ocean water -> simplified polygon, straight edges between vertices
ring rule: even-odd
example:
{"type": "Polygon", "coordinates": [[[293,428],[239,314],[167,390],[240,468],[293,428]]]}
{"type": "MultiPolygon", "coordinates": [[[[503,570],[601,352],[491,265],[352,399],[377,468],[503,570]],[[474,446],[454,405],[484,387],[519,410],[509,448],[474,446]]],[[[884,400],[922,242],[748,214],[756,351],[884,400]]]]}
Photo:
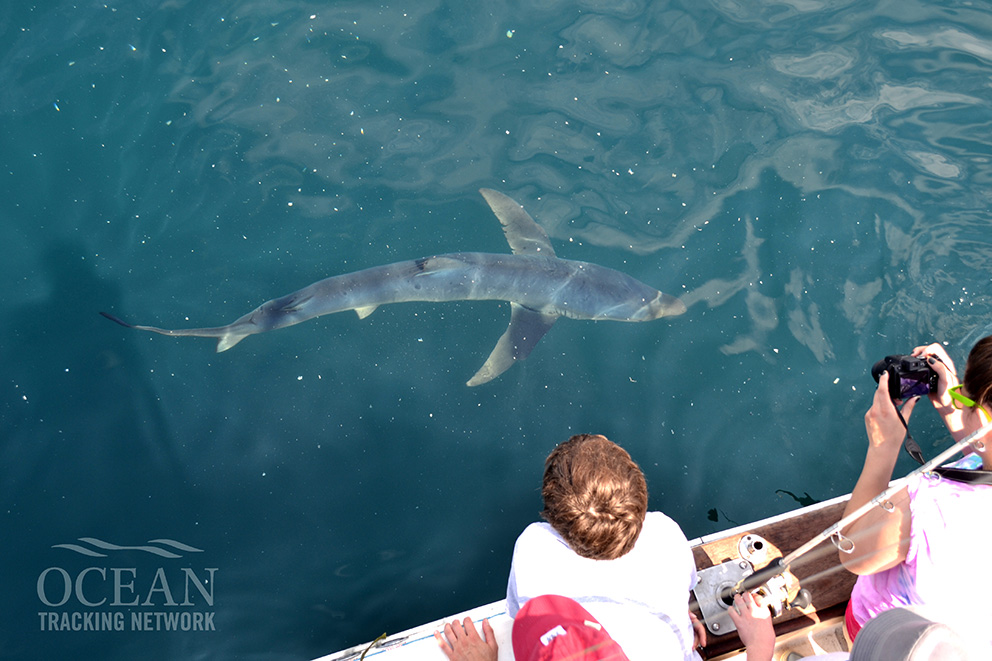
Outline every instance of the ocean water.
{"type": "MultiPolygon", "coordinates": [[[[872,400],[871,364],[937,339],[961,365],[974,340],[991,333],[992,9],[975,2],[704,1],[366,2],[17,2],[0,4],[0,528],[0,658],[306,659],[503,597],[513,539],[539,513],[542,461],[555,444],[578,432],[600,432],[627,447],[647,473],[652,507],[670,513],[691,538],[845,493],[854,485],[865,451],[862,415],[872,400]],[[263,302],[322,278],[379,264],[452,251],[509,252],[499,225],[476,190],[498,188],[523,204],[547,231],[559,255],[614,267],[686,302],[686,315],[638,324],[560,320],[525,361],[484,387],[465,387],[506,327],[510,308],[500,302],[409,303],[383,307],[364,320],[348,312],[251,338],[219,355],[209,339],[165,337],[126,330],[97,315],[103,310],[136,323],[173,327],[226,325],[263,302]]],[[[948,442],[933,411],[920,408],[910,424],[928,455],[948,442]]]]}

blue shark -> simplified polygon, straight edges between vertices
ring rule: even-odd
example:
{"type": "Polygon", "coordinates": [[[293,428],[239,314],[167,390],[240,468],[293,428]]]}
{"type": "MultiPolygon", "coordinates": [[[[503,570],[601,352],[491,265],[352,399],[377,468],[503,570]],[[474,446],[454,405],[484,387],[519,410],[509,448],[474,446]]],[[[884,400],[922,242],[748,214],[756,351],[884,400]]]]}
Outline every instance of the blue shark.
{"type": "Polygon", "coordinates": [[[323,279],[288,295],[272,299],[228,325],[210,328],[170,329],[131,324],[102,311],[107,318],[129,328],[167,335],[218,338],[217,352],[227,351],[246,337],[294,325],[324,315],[353,309],[362,320],[381,305],[413,301],[436,302],[467,300],[497,300],[510,302],[510,323],[484,364],[466,384],[473,387],[494,380],[518,361],[523,360],[560,317],[584,320],[642,322],[685,313],[686,307],[680,299],[661,292],[621,272],[595,264],[558,258],[545,231],[512,198],[491,189],[479,190],[502,225],[512,254],[465,252],[443,254],[389,264],[323,279]]]}

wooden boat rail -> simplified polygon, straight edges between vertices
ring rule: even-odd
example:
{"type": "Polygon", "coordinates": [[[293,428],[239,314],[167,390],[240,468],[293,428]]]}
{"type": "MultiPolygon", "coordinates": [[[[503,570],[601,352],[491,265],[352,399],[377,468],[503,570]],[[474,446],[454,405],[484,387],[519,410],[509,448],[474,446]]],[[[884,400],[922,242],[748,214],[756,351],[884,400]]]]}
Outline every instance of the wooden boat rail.
{"type": "MultiPolygon", "coordinates": [[[[713,535],[692,540],[691,545],[697,568],[701,570],[740,559],[739,548],[740,540],[747,534],[760,536],[768,543],[767,562],[786,556],[841,519],[849,494],[831,500],[713,535]]],[[[800,586],[810,592],[812,600],[810,607],[787,609],[773,621],[777,637],[842,616],[857,577],[842,567],[837,550],[832,544],[825,542],[796,560],[791,567],[790,598],[795,598],[800,586]]],[[[703,651],[704,658],[710,659],[743,649],[739,636],[735,632],[720,636],[708,634],[707,646],[703,651]]]]}

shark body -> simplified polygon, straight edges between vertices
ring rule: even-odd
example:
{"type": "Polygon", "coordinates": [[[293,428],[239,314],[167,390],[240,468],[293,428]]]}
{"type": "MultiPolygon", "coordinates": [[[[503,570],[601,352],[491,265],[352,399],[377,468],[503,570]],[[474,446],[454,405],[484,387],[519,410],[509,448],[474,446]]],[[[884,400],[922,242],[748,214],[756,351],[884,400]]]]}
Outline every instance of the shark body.
{"type": "Polygon", "coordinates": [[[473,387],[495,379],[519,360],[523,360],[559,317],[637,322],[685,313],[684,303],[616,270],[589,263],[557,258],[545,232],[512,198],[490,189],[480,191],[501,223],[513,255],[471,252],[444,254],[390,264],[326,278],[290,294],[268,301],[229,325],[210,328],[168,329],[130,324],[104,312],[100,314],[127,327],[173,336],[217,337],[217,352],[226,351],[248,336],[289,326],[328,314],[354,309],[360,318],[368,317],[379,305],[411,301],[500,300],[511,302],[511,322],[483,366],[466,384],[473,387]]]}

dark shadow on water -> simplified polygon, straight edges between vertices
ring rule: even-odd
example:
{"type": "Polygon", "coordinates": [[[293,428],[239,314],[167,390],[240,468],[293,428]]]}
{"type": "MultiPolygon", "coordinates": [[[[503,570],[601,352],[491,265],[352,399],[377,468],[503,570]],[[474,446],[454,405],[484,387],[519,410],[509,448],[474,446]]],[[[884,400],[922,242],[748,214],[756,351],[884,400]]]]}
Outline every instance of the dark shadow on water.
{"type": "Polygon", "coordinates": [[[4,499],[8,499],[27,489],[50,488],[68,493],[79,493],[69,485],[81,482],[80,486],[99,484],[104,492],[114,485],[124,489],[134,487],[144,491],[154,480],[181,478],[182,464],[170,442],[166,420],[148,381],[141,377],[148,372],[126,341],[97,312],[101,307],[112,306],[120,296],[114,286],[100,279],[79,245],[59,240],[48,247],[44,255],[44,276],[52,286],[45,299],[7,312],[0,355],[9,382],[19,396],[18,406],[10,406],[0,419],[0,434],[4,439],[4,499]]]}
{"type": "Polygon", "coordinates": [[[6,311],[0,336],[0,362],[3,366],[5,395],[0,413],[0,509],[3,513],[3,536],[8,543],[0,550],[0,562],[17,569],[6,586],[9,598],[0,609],[0,616],[16,636],[3,639],[4,658],[42,658],[48,646],[55,645],[59,655],[71,649],[73,656],[107,656],[93,646],[107,643],[107,636],[39,633],[37,579],[44,568],[60,563],[80,562],[81,557],[54,545],[75,543],[80,537],[95,537],[115,544],[134,545],[158,538],[181,538],[193,495],[186,486],[183,463],[172,443],[170,432],[141,360],[97,310],[118,300],[117,288],[99,277],[80,244],[59,240],[48,246],[43,256],[43,272],[37,275],[50,287],[43,298],[6,311]]]}

